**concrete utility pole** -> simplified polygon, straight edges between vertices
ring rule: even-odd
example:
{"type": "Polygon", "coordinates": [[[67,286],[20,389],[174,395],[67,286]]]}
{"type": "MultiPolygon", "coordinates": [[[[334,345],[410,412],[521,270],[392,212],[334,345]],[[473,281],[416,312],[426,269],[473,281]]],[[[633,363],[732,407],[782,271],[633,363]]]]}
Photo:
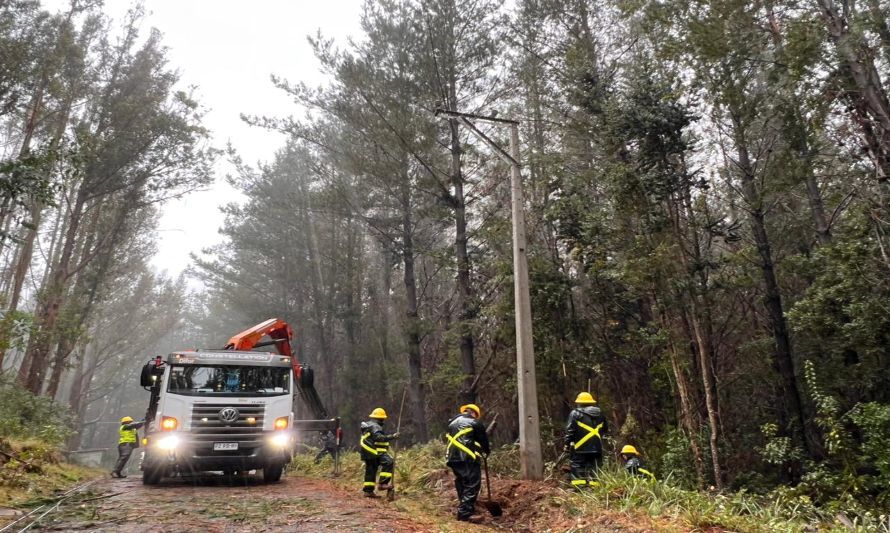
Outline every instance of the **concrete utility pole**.
{"type": "Polygon", "coordinates": [[[540,430],[530,304],[527,253],[527,243],[523,207],[524,203],[522,189],[519,144],[518,121],[437,109],[436,115],[461,122],[477,137],[494,150],[497,155],[511,166],[511,195],[516,343],[521,472],[523,479],[540,480],[543,476],[543,465],[540,438],[540,430]],[[475,126],[469,119],[510,126],[510,150],[509,154],[475,126]]]}

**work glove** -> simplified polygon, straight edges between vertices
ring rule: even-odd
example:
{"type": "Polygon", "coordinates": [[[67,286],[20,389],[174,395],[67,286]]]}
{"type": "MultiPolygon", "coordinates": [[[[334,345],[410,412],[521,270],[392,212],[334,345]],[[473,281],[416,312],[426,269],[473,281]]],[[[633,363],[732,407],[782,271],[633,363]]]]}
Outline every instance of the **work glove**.
{"type": "Polygon", "coordinates": [[[397,433],[392,434],[390,438],[395,440],[400,438],[400,432],[395,432],[397,433]]]}

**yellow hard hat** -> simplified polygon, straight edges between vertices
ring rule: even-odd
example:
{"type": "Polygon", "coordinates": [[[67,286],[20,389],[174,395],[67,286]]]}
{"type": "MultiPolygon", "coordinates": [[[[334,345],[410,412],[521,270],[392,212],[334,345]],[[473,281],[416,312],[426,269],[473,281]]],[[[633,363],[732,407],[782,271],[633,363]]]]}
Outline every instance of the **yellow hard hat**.
{"type": "Polygon", "coordinates": [[[577,395],[575,402],[577,404],[596,404],[597,402],[589,392],[582,392],[577,395]]]}
{"type": "Polygon", "coordinates": [[[631,445],[624,445],[621,451],[621,454],[635,455],[639,455],[639,454],[635,447],[631,445]]]}
{"type": "Polygon", "coordinates": [[[461,406],[459,411],[462,413],[468,409],[473,411],[476,413],[477,417],[481,418],[482,415],[481,410],[476,404],[466,404],[461,406]]]}
{"type": "Polygon", "coordinates": [[[388,418],[386,413],[384,409],[378,407],[373,410],[369,416],[369,418],[378,419],[379,419],[383,420],[388,418]]]}
{"type": "Polygon", "coordinates": [[[131,417],[129,416],[125,416],[121,418],[120,421],[122,424],[129,423],[133,422],[135,420],[131,417]]]}

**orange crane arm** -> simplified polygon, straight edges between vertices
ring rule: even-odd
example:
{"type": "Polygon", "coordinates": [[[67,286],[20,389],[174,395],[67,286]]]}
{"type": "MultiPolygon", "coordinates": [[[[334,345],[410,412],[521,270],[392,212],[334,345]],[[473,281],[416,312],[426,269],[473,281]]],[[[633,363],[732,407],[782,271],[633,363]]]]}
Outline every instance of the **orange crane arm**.
{"type": "MultiPolygon", "coordinates": [[[[230,338],[224,349],[229,350],[249,351],[258,345],[263,337],[268,336],[272,339],[272,342],[260,344],[265,345],[274,344],[281,355],[293,357],[292,349],[290,343],[294,335],[292,327],[285,322],[279,319],[274,318],[265,321],[237,334],[230,338]]],[[[295,371],[299,366],[298,361],[294,361],[294,365],[295,371]]]]}

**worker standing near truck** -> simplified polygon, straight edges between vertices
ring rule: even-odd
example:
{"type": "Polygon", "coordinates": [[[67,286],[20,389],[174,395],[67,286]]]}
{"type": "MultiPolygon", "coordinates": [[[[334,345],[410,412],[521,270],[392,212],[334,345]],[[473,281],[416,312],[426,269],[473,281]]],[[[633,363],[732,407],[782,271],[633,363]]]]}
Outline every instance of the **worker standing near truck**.
{"type": "Polygon", "coordinates": [[[138,448],[138,429],[144,425],[145,421],[135,422],[133,418],[129,416],[124,416],[120,420],[118,449],[119,455],[117,462],[111,474],[112,477],[119,478],[128,477],[122,473],[134,449],[138,448]]]}
{"type": "Polygon", "coordinates": [[[482,414],[480,408],[474,404],[468,404],[460,407],[460,414],[449,422],[447,435],[446,463],[453,471],[455,478],[455,486],[459,502],[457,517],[458,521],[480,522],[482,517],[474,514],[475,506],[481,487],[482,478],[480,460],[482,454],[488,455],[490,451],[490,445],[485,427],[479,420],[482,414]]]}
{"type": "Polygon", "coordinates": [[[383,408],[378,407],[373,410],[369,416],[369,420],[361,424],[360,451],[361,457],[365,464],[365,471],[363,487],[363,491],[366,497],[372,498],[376,497],[375,487],[380,490],[393,490],[392,480],[394,461],[389,452],[390,442],[398,438],[398,433],[388,434],[384,432],[384,426],[387,415],[383,408]],[[377,483],[378,475],[379,469],[379,484],[377,483]]]}

